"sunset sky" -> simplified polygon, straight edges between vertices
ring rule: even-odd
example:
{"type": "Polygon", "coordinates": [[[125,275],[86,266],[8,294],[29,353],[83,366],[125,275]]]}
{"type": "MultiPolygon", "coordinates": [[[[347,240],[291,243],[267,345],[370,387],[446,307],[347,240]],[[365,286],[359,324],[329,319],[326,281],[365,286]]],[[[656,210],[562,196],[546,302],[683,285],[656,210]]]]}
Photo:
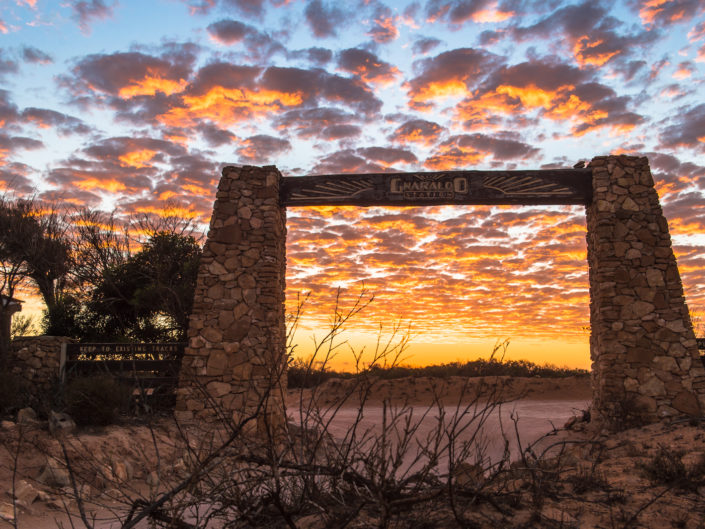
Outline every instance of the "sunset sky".
{"type": "MultiPolygon", "coordinates": [[[[533,169],[567,167],[600,154],[621,153],[648,155],[670,228],[690,310],[705,314],[705,219],[703,212],[705,181],[705,4],[702,0],[546,1],[507,0],[335,1],[313,0],[2,0],[0,27],[0,191],[115,211],[124,216],[173,208],[207,223],[221,167],[228,164],[276,165],[285,176],[325,173],[468,169],[533,169]]],[[[364,286],[376,297],[346,335],[357,348],[370,342],[380,322],[386,330],[398,319],[411,324],[410,364],[438,363],[487,356],[496,340],[510,338],[509,357],[588,368],[588,292],[584,207],[454,207],[405,208],[289,208],[287,294],[292,307],[298,292],[313,291],[299,335],[302,353],[307,351],[311,332],[323,333],[337,286],[350,299],[364,286]]]]}

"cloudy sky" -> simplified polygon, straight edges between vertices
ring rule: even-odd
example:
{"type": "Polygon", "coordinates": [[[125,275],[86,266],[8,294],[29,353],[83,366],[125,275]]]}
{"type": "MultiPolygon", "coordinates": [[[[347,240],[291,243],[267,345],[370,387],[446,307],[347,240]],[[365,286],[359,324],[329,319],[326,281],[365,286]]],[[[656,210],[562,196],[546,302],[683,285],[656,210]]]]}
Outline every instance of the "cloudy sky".
{"type": "MultiPolygon", "coordinates": [[[[276,165],[285,175],[457,169],[531,169],[565,167],[598,154],[621,153],[648,155],[670,226],[690,308],[705,313],[705,230],[702,205],[705,174],[705,4],[700,0],[625,0],[621,1],[501,0],[340,1],[312,0],[3,0],[0,20],[0,190],[131,214],[173,209],[207,223],[220,170],[226,164],[276,165]]],[[[304,322],[305,331],[325,325],[337,286],[346,298],[359,292],[362,282],[377,297],[350,332],[354,345],[367,343],[380,322],[387,329],[400,318],[412,325],[411,363],[439,362],[487,355],[496,339],[511,338],[510,357],[587,367],[589,363],[587,269],[583,207],[430,207],[399,209],[309,208],[288,210],[288,298],[294,302],[297,292],[313,291],[304,322]]]]}

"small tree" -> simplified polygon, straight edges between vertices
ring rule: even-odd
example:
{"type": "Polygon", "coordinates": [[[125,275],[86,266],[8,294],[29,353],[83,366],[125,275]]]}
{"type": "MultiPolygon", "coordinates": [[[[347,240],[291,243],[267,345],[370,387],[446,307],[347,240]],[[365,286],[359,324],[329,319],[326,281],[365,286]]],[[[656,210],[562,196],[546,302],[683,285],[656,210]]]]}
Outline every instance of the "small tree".
{"type": "MultiPolygon", "coordinates": [[[[27,282],[28,272],[25,261],[21,252],[22,241],[27,235],[26,231],[28,227],[21,210],[16,204],[3,198],[0,202],[0,293],[8,299],[13,298],[17,289],[27,282]]],[[[0,357],[4,360],[8,354],[11,336],[5,332],[4,325],[0,330],[0,357]]],[[[0,303],[0,322],[6,322],[11,316],[10,312],[15,309],[8,303],[0,303]]]]}
{"type": "Polygon", "coordinates": [[[140,251],[127,258],[124,263],[107,268],[92,294],[85,313],[89,327],[112,339],[130,338],[144,341],[185,340],[188,319],[192,306],[201,248],[193,237],[167,232],[160,232],[151,236],[140,251]]]}
{"type": "Polygon", "coordinates": [[[70,272],[73,266],[73,259],[69,234],[69,224],[65,215],[52,205],[42,204],[32,199],[21,199],[11,200],[3,198],[0,202],[0,258],[3,263],[3,294],[11,296],[13,291],[23,282],[31,283],[39,290],[47,309],[48,328],[52,328],[52,322],[55,315],[61,312],[61,307],[71,282],[70,272]]]}

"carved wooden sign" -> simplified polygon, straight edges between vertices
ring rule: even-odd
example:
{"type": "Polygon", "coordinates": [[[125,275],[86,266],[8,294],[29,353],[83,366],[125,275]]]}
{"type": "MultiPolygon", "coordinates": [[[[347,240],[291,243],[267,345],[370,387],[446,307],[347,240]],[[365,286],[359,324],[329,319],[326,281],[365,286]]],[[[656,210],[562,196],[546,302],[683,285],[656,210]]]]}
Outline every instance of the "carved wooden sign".
{"type": "Polygon", "coordinates": [[[588,204],[592,198],[591,169],[557,169],[553,170],[513,171],[462,171],[319,175],[282,178],[281,201],[284,206],[312,206],[317,205],[404,206],[450,204],[489,205],[510,204],[535,205],[588,204]]]}

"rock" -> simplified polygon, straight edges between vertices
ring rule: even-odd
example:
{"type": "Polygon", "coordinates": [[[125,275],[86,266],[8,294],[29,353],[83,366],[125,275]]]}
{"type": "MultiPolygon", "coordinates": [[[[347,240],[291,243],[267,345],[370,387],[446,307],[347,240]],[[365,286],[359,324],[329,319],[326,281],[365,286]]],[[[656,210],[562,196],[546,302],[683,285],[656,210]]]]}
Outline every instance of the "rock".
{"type": "MultiPolygon", "coordinates": [[[[39,491],[35,489],[32,485],[25,480],[21,480],[16,483],[14,491],[14,497],[22,506],[29,506],[37,499],[39,495],[39,491]]],[[[13,491],[8,491],[12,493],[13,491]]]]}
{"type": "Polygon", "coordinates": [[[622,204],[623,209],[630,211],[639,211],[639,205],[637,205],[631,197],[627,197],[622,204]]]}
{"type": "Polygon", "coordinates": [[[460,462],[455,468],[453,473],[457,485],[461,487],[472,487],[480,485],[484,482],[484,474],[482,466],[478,464],[472,464],[465,462],[460,462]]]}
{"type": "Polygon", "coordinates": [[[326,524],[321,514],[312,514],[299,518],[296,522],[296,526],[302,529],[322,529],[326,527],[326,524]]]}
{"type": "Polygon", "coordinates": [[[27,407],[19,410],[17,416],[17,424],[35,424],[38,422],[36,413],[31,407],[27,407]]]}
{"type": "Polygon", "coordinates": [[[15,512],[14,505],[3,502],[0,505],[0,519],[4,520],[13,524],[15,520],[14,510],[15,512]]]}
{"type": "Polygon", "coordinates": [[[209,393],[214,397],[221,397],[231,392],[231,385],[223,382],[214,381],[207,384],[207,388],[209,393]]]}
{"type": "Polygon", "coordinates": [[[679,411],[688,415],[696,417],[701,415],[701,410],[697,398],[693,393],[683,390],[672,400],[672,406],[679,411]]]}
{"type": "Polygon", "coordinates": [[[576,519],[571,515],[564,511],[560,509],[555,507],[548,506],[543,508],[541,514],[544,519],[549,520],[560,523],[562,527],[576,523],[576,519]]]}
{"type": "Polygon", "coordinates": [[[159,474],[155,471],[153,471],[148,474],[146,481],[147,485],[149,485],[151,489],[156,489],[158,488],[160,483],[160,479],[159,474]]]}
{"type": "Polygon", "coordinates": [[[132,465],[127,461],[116,461],[114,460],[111,466],[112,474],[115,480],[122,482],[125,482],[133,478],[134,473],[132,465]]]}
{"type": "MultiPolygon", "coordinates": [[[[99,495],[98,491],[86,483],[82,483],[84,484],[78,485],[78,490],[77,491],[78,495],[77,497],[83,500],[99,495]]],[[[74,499],[75,493],[73,487],[62,487],[62,496],[74,499]]]]}
{"type": "Polygon", "coordinates": [[[4,421],[0,421],[0,428],[4,430],[11,430],[15,428],[16,427],[16,423],[6,420],[2,420],[4,421]]]}
{"type": "Polygon", "coordinates": [[[658,396],[664,394],[665,390],[665,386],[661,380],[654,376],[649,379],[639,387],[640,393],[649,397],[653,397],[658,396]]]}
{"type": "Polygon", "coordinates": [[[72,433],[76,430],[76,425],[72,418],[68,414],[51,411],[48,419],[49,431],[54,435],[67,435],[72,433]]]}
{"type": "Polygon", "coordinates": [[[37,494],[37,499],[42,502],[47,502],[52,500],[53,498],[51,495],[44,491],[38,489],[37,494]]]}
{"type": "Polygon", "coordinates": [[[37,479],[38,482],[44,485],[56,488],[61,488],[70,484],[70,477],[68,471],[55,461],[48,461],[39,477],[37,479]]]}

